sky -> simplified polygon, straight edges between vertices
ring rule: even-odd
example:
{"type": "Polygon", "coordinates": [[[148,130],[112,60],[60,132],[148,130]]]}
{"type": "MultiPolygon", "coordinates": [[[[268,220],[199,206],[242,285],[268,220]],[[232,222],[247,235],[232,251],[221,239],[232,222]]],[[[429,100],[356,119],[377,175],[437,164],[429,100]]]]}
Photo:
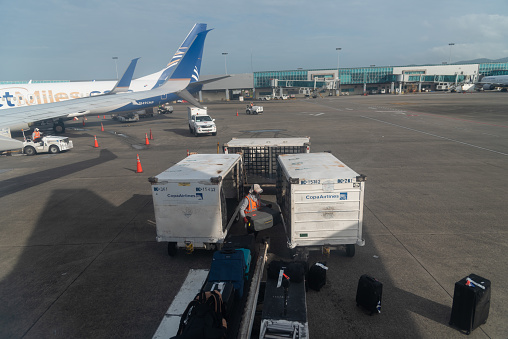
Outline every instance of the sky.
{"type": "Polygon", "coordinates": [[[225,0],[82,0],[1,0],[0,25],[3,37],[0,49],[0,81],[29,80],[94,80],[115,79],[117,71],[121,75],[133,58],[140,57],[134,78],[153,73],[165,67],[194,24],[200,22],[213,29],[206,38],[201,74],[213,75],[228,74],[297,69],[318,69],[356,67],[437,64],[482,58],[497,59],[508,57],[508,0],[428,0],[424,1],[376,0],[350,1],[332,0],[276,0],[239,1],[225,0]]]}

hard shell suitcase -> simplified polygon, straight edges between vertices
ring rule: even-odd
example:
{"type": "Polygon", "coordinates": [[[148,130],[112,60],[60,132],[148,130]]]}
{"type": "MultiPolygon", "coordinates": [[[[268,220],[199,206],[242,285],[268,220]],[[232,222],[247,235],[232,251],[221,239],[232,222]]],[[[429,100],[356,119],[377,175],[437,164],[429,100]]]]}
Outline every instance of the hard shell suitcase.
{"type": "Polygon", "coordinates": [[[319,291],[326,283],[326,274],[328,267],[326,266],[326,262],[320,263],[322,262],[318,262],[311,266],[307,274],[307,283],[308,287],[314,290],[319,291]]]}
{"type": "Polygon", "coordinates": [[[246,270],[244,251],[233,249],[234,250],[220,251],[216,251],[213,255],[212,263],[207,281],[210,282],[229,282],[233,283],[237,297],[241,298],[243,295],[245,268],[246,270]]]}
{"type": "Polygon", "coordinates": [[[235,292],[234,285],[229,282],[207,282],[203,289],[204,292],[211,291],[218,291],[221,295],[223,302],[225,306],[225,319],[229,322],[232,312],[231,314],[234,305],[235,299],[235,292]]]}
{"type": "Polygon", "coordinates": [[[364,273],[359,279],[356,297],[356,302],[357,306],[361,306],[370,311],[370,315],[381,312],[381,308],[382,290],[383,284],[376,279],[364,273]]]}
{"type": "Polygon", "coordinates": [[[255,231],[259,231],[264,230],[270,228],[280,222],[280,212],[274,210],[267,207],[262,207],[257,211],[253,212],[249,214],[252,220],[255,231]]]}
{"type": "Polygon", "coordinates": [[[450,320],[450,325],[453,325],[469,334],[473,330],[486,322],[489,314],[491,293],[491,281],[475,274],[471,274],[455,283],[453,302],[450,320]]]}
{"type": "Polygon", "coordinates": [[[235,250],[242,251],[244,254],[246,268],[245,266],[245,275],[247,278],[250,270],[251,258],[251,252],[249,249],[243,248],[238,248],[235,250]]]}

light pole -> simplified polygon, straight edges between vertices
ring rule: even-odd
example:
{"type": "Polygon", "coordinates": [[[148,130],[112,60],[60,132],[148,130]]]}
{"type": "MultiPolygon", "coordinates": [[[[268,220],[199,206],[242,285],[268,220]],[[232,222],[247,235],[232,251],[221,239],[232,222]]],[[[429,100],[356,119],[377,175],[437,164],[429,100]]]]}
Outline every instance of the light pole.
{"type": "Polygon", "coordinates": [[[449,55],[449,60],[448,64],[451,64],[451,54],[452,46],[456,45],[453,43],[449,43],[450,48],[449,55]]]}
{"type": "Polygon", "coordinates": [[[340,74],[339,61],[339,57],[341,48],[336,48],[337,54],[337,72],[338,70],[337,77],[338,84],[337,86],[336,95],[339,96],[340,94],[340,74]]]}
{"type": "Polygon", "coordinates": [[[118,74],[117,63],[118,57],[112,57],[112,58],[115,62],[115,66],[117,79],[118,81],[118,74]]]}
{"type": "Polygon", "coordinates": [[[224,55],[225,59],[225,72],[226,76],[228,74],[227,71],[227,57],[228,53],[227,52],[223,52],[222,55],[224,55]]]}
{"type": "MultiPolygon", "coordinates": [[[[222,55],[224,55],[225,61],[225,72],[226,76],[228,74],[227,71],[227,57],[228,53],[227,52],[223,52],[222,55]]],[[[226,97],[226,101],[229,101],[229,91],[226,87],[225,91],[226,97]]]]}

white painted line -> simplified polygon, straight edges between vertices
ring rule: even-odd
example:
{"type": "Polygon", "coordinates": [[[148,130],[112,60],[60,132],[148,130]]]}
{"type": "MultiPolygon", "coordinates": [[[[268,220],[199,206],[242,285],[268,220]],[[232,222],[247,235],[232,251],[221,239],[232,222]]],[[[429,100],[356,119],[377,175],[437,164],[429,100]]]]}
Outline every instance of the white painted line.
{"type": "Polygon", "coordinates": [[[324,114],[326,113],[316,113],[318,114],[314,114],[314,116],[319,116],[324,114]]]}
{"type": "Polygon", "coordinates": [[[445,140],[468,146],[487,151],[491,152],[505,156],[508,156],[508,153],[504,153],[499,151],[494,150],[483,147],[468,143],[453,139],[438,135],[423,131],[411,128],[396,124],[377,119],[365,116],[360,116],[363,118],[369,119],[380,122],[386,124],[398,127],[416,132],[431,136],[445,140]]]}
{"type": "Polygon", "coordinates": [[[197,293],[199,293],[208,275],[209,270],[199,269],[191,269],[188,274],[178,293],[175,297],[152,339],[169,338],[175,336],[178,330],[181,316],[185,310],[189,302],[194,299],[197,293]]]}
{"type": "Polygon", "coordinates": [[[346,108],[346,110],[354,110],[351,108],[346,108]]]}

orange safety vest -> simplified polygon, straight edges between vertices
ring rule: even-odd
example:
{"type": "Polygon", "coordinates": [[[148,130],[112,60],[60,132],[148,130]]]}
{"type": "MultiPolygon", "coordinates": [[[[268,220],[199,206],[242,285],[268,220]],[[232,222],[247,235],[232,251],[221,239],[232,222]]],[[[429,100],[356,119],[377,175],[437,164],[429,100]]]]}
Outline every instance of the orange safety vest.
{"type": "Polygon", "coordinates": [[[40,133],[39,131],[35,131],[34,130],[32,139],[34,140],[38,138],[40,138],[40,133]]]}
{"type": "Polygon", "coordinates": [[[257,211],[258,203],[252,199],[250,195],[247,195],[246,198],[248,201],[248,205],[246,209],[245,208],[245,213],[247,213],[247,214],[252,212],[257,211]]]}

